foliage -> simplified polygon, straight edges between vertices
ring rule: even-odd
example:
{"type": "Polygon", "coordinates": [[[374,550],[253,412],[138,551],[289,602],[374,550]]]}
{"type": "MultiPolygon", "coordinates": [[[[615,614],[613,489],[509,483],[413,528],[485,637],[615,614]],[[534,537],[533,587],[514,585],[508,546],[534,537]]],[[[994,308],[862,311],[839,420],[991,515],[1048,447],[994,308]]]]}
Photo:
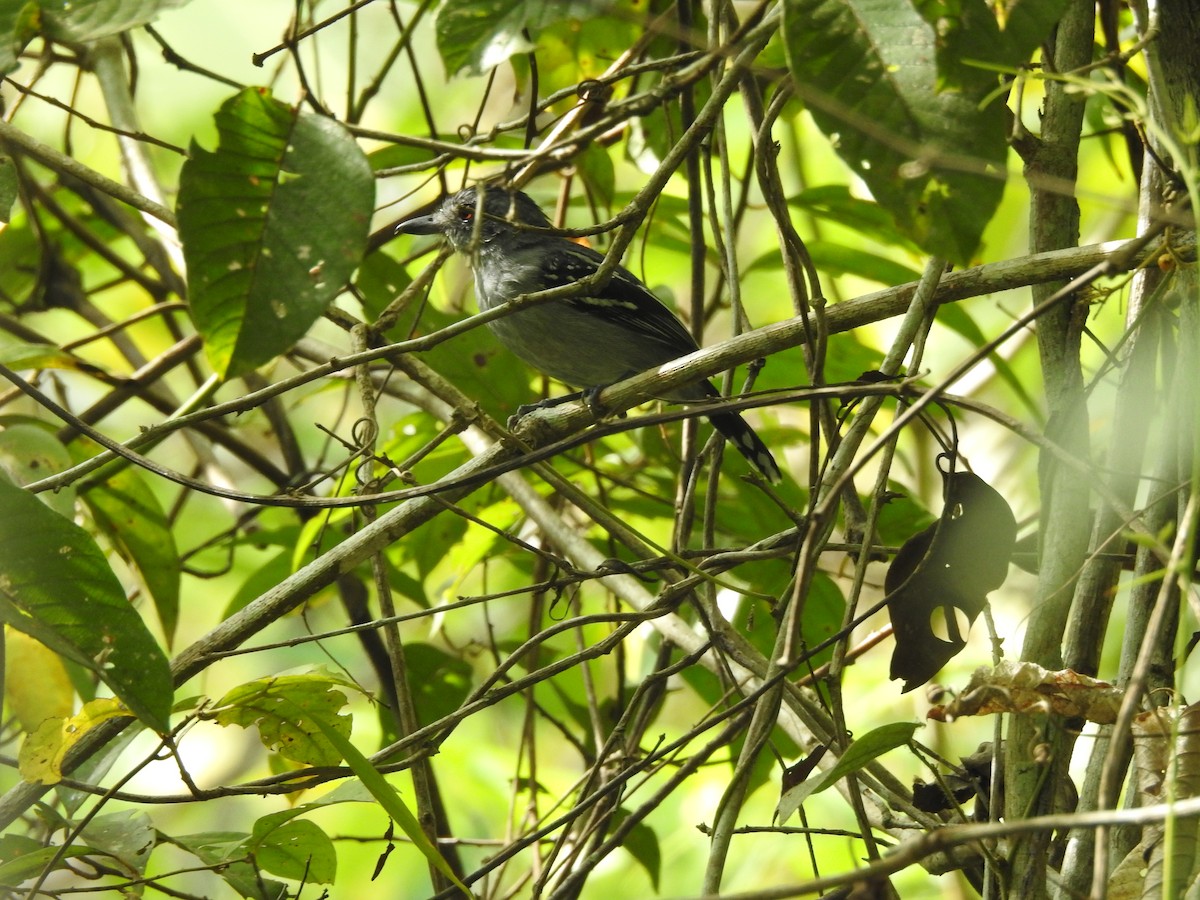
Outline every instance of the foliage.
{"type": "Polygon", "coordinates": [[[840,0],[536,2],[513,0],[234,3],[229,0],[0,0],[0,618],[5,624],[0,766],[0,893],[207,896],[709,896],[724,892],[942,894],[943,877],[990,897],[1180,896],[1197,886],[1194,619],[1198,295],[1195,265],[1197,47],[1184,4],[840,0]],[[517,407],[564,390],[520,366],[472,316],[470,264],[394,227],[465,183],[488,178],[523,188],[573,237],[620,256],[704,340],[687,361],[509,421],[517,407]],[[710,376],[773,449],[786,479],[769,486],[709,435],[705,407],[663,407],[651,399],[710,376]]]}

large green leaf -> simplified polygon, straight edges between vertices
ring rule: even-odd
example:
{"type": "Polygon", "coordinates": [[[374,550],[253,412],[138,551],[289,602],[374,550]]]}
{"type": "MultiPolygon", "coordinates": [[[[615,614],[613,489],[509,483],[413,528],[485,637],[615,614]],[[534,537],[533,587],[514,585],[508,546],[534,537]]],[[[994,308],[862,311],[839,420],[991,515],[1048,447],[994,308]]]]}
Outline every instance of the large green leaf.
{"type": "Polygon", "coordinates": [[[999,101],[983,104],[982,80],[970,90],[938,90],[937,31],[908,4],[885,0],[785,0],[783,19],[789,69],[814,118],[848,166],[865,181],[877,201],[893,214],[900,229],[924,250],[963,265],[970,261],[1003,192],[1006,153],[1004,107],[999,101]]]}
{"type": "Polygon", "coordinates": [[[457,656],[453,656],[430,644],[419,642],[406,643],[404,648],[405,664],[409,674],[419,724],[431,723],[456,710],[469,694],[472,684],[473,669],[469,663],[457,656]]]}
{"type": "Polygon", "coordinates": [[[332,840],[313,822],[300,819],[279,823],[270,822],[260,819],[255,825],[253,833],[242,846],[246,855],[251,855],[262,869],[275,875],[294,880],[328,884],[333,882],[336,875],[336,852],[332,840]]]}
{"type": "Polygon", "coordinates": [[[529,36],[552,22],[572,18],[585,21],[597,14],[596,4],[587,0],[560,0],[550,3],[540,0],[444,0],[438,12],[436,26],[437,45],[447,71],[452,75],[466,69],[478,74],[504,62],[515,54],[528,52],[533,47],[529,36]]]}
{"type": "Polygon", "coordinates": [[[137,809],[126,809],[98,815],[87,824],[80,836],[90,847],[111,857],[120,863],[121,870],[130,875],[143,875],[150,855],[156,844],[156,830],[147,813],[137,809]]]}
{"type": "Polygon", "coordinates": [[[352,137],[335,121],[278,102],[264,89],[247,88],[224,103],[215,116],[219,137],[219,147],[212,153],[194,144],[181,174],[178,219],[189,276],[189,299],[193,320],[204,338],[211,363],[221,375],[232,376],[252,370],[286,351],[304,334],[344,286],[364,254],[374,201],[374,181],[367,159],[352,137]]]}
{"type": "Polygon", "coordinates": [[[185,5],[190,0],[40,0],[44,31],[51,39],[68,42],[87,42],[114,35],[153,21],[161,11],[185,5]]]}
{"type": "Polygon", "coordinates": [[[885,256],[857,246],[834,241],[812,240],[805,242],[814,263],[826,277],[834,275],[852,275],[876,281],[884,285],[893,286],[919,280],[920,273],[885,256]]]}
{"type": "Polygon", "coordinates": [[[232,860],[252,855],[261,868],[281,877],[331,884],[336,876],[336,851],[330,838],[316,825],[309,820],[295,821],[301,816],[313,810],[345,802],[372,803],[372,795],[359,780],[349,780],[311,802],[260,817],[255,823],[251,834],[239,845],[230,849],[228,858],[232,860]]]}
{"type": "Polygon", "coordinates": [[[1046,41],[1066,9],[1069,0],[1009,0],[1005,4],[1005,18],[1002,29],[1008,62],[1013,65],[1023,64],[1040,45],[1046,41]]]}
{"type": "Polygon", "coordinates": [[[832,183],[807,188],[787,199],[790,205],[816,218],[828,221],[886,244],[912,248],[896,229],[894,218],[874,201],[855,196],[848,185],[832,183]]]}
{"type": "Polygon", "coordinates": [[[148,725],[163,733],[167,730],[173,690],[167,658],[129,601],[100,548],[88,533],[38,500],[35,496],[0,477],[0,545],[5,548],[0,560],[0,619],[96,673],[125,705],[148,725]]]}
{"type": "MultiPolygon", "coordinates": [[[[84,364],[70,353],[51,344],[39,342],[35,343],[22,341],[9,335],[0,335],[0,363],[11,369],[18,371],[25,369],[78,369],[85,368],[84,364]]],[[[0,175],[4,171],[0,167],[0,175]]]]}

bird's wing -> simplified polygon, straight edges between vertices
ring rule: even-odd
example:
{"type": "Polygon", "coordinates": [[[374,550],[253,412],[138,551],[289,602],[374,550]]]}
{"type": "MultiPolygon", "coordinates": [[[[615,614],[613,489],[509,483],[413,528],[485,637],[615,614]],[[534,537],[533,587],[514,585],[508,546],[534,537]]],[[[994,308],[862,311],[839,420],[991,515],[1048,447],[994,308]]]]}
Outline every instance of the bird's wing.
{"type": "MultiPolygon", "coordinates": [[[[675,315],[635,276],[619,265],[600,295],[585,295],[562,301],[624,325],[632,332],[649,337],[677,350],[679,356],[698,349],[695,340],[675,315]]],[[[571,284],[595,272],[605,257],[596,250],[562,239],[543,260],[543,273],[547,288],[571,284]]]]}

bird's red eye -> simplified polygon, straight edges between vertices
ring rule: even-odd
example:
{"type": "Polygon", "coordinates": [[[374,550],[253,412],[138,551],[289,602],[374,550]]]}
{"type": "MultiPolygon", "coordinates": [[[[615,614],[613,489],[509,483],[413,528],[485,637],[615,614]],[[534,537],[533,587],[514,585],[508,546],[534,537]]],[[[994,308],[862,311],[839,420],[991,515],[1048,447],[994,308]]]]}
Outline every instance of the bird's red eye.
{"type": "Polygon", "coordinates": [[[474,218],[475,212],[473,208],[464,207],[460,209],[460,219],[465,224],[472,222],[474,218]]]}

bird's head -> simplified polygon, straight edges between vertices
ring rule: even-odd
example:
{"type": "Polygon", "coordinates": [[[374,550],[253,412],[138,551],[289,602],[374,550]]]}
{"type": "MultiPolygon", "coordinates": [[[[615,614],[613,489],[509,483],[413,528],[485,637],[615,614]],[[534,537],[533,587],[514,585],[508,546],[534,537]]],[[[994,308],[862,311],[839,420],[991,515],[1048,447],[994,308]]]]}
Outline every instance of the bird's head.
{"type": "Polygon", "coordinates": [[[526,228],[552,228],[552,223],[538,205],[524,192],[510,191],[497,186],[470,186],[446,197],[435,211],[428,215],[407,220],[396,226],[396,233],[421,234],[443,234],[456,251],[467,252],[477,240],[481,247],[510,235],[531,234],[526,228]]]}

